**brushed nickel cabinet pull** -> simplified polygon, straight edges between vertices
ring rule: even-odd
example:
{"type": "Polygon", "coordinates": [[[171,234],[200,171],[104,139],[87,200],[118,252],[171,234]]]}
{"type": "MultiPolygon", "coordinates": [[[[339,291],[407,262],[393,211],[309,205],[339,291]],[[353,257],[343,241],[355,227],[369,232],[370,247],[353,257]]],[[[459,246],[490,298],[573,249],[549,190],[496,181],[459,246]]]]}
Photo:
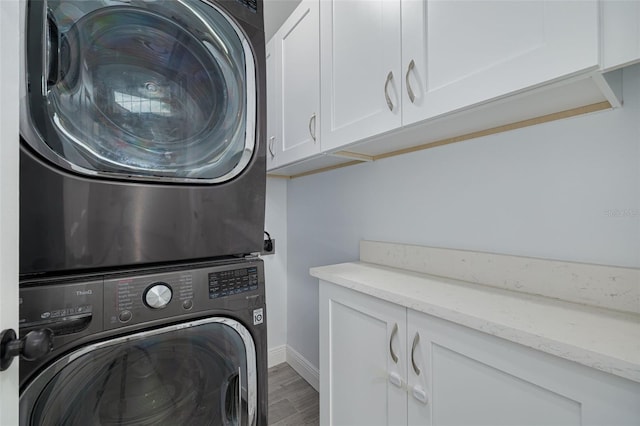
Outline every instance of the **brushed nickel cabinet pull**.
{"type": "Polygon", "coordinates": [[[415,100],[415,95],[411,87],[410,83],[409,76],[411,72],[415,67],[415,61],[412,59],[408,67],[405,78],[406,86],[409,98],[412,104],[415,100]]]}
{"type": "Polygon", "coordinates": [[[272,159],[274,159],[275,158],[275,154],[273,150],[273,144],[275,140],[275,136],[271,136],[269,139],[268,147],[269,153],[272,159]]]}
{"type": "Polygon", "coordinates": [[[420,368],[417,365],[415,361],[415,351],[417,346],[418,346],[420,338],[419,339],[419,334],[417,331],[414,337],[412,346],[411,357],[412,366],[415,373],[415,374],[419,376],[421,372],[420,368]]]}
{"type": "Polygon", "coordinates": [[[390,111],[393,111],[394,106],[389,96],[388,91],[388,86],[391,81],[393,78],[393,73],[394,72],[390,71],[387,76],[384,87],[385,100],[390,111]]]}
{"type": "Polygon", "coordinates": [[[316,140],[316,113],[313,113],[309,121],[309,132],[315,144],[316,140]],[[312,122],[313,124],[313,129],[312,126],[312,122]]]}
{"type": "Polygon", "coordinates": [[[397,322],[393,327],[389,342],[389,351],[392,359],[395,364],[399,363],[398,362],[398,356],[394,353],[392,342],[394,337],[397,333],[398,331],[398,327],[397,322]]]}

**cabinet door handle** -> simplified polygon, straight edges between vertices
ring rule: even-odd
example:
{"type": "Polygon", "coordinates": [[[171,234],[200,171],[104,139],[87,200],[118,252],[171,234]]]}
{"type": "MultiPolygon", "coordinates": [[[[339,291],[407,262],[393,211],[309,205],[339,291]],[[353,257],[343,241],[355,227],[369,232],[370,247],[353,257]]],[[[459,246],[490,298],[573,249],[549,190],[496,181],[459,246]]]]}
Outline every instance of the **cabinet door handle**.
{"type": "Polygon", "coordinates": [[[275,140],[275,136],[271,136],[269,139],[268,147],[269,153],[272,159],[275,158],[275,154],[273,150],[273,144],[275,140]]]}
{"type": "Polygon", "coordinates": [[[315,144],[316,140],[316,113],[313,113],[309,121],[309,132],[315,144]],[[313,130],[312,127],[312,122],[313,124],[313,130]]]}
{"type": "Polygon", "coordinates": [[[397,322],[393,327],[389,342],[389,351],[392,359],[395,364],[399,363],[398,362],[398,358],[393,349],[393,345],[392,344],[394,336],[396,335],[398,331],[398,327],[397,322]]]}
{"type": "Polygon", "coordinates": [[[389,96],[388,91],[388,86],[392,79],[393,79],[393,75],[392,71],[390,71],[387,76],[384,87],[385,100],[390,111],[393,111],[393,104],[389,96]]]}
{"type": "Polygon", "coordinates": [[[415,61],[412,59],[409,64],[408,67],[405,78],[406,86],[409,98],[412,104],[415,100],[415,95],[411,87],[410,83],[409,76],[411,72],[415,67],[415,61]]]}
{"type": "Polygon", "coordinates": [[[419,376],[421,372],[420,368],[417,365],[415,361],[415,351],[417,346],[418,346],[420,338],[419,339],[419,334],[417,331],[416,333],[413,340],[412,346],[411,357],[411,361],[413,369],[416,375],[419,376]]]}

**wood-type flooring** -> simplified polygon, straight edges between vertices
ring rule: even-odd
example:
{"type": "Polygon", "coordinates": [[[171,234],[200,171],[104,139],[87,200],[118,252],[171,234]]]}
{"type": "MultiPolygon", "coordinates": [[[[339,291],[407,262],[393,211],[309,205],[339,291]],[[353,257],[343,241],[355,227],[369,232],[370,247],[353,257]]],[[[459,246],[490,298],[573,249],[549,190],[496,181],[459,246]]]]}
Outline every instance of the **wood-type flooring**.
{"type": "Polygon", "coordinates": [[[272,367],[268,371],[268,391],[269,405],[268,422],[270,426],[288,426],[319,425],[319,394],[285,362],[272,367]]]}

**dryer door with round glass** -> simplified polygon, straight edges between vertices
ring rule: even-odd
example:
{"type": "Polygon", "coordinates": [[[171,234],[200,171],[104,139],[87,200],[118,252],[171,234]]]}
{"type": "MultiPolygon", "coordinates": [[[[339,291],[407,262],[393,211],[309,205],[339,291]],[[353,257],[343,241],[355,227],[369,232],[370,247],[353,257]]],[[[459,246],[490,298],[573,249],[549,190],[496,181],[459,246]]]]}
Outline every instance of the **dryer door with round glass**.
{"type": "Polygon", "coordinates": [[[78,173],[123,179],[208,183],[224,182],[240,174],[249,163],[255,149],[256,94],[254,57],[248,42],[239,26],[214,4],[200,0],[118,0],[72,1],[49,0],[29,2],[28,28],[41,30],[40,47],[30,42],[25,60],[29,88],[21,128],[26,140],[38,153],[57,165],[78,173]]]}
{"type": "Polygon", "coordinates": [[[28,385],[20,397],[21,426],[67,425],[72,426],[103,425],[133,425],[137,426],[178,425],[256,425],[257,386],[255,345],[248,330],[234,320],[226,318],[213,318],[141,333],[87,346],[69,354],[51,364],[28,385]]]}

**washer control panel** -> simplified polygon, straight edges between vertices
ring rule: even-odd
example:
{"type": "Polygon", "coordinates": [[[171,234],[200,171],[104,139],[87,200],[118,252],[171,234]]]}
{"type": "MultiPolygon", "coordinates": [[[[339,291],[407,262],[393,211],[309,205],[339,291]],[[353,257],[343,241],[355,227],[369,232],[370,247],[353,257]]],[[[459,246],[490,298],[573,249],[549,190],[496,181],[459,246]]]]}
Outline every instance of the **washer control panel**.
{"type": "Polygon", "coordinates": [[[158,282],[153,284],[146,289],[144,293],[144,301],[147,306],[153,309],[161,309],[166,307],[172,298],[172,289],[166,283],[158,282]]]}
{"type": "Polygon", "coordinates": [[[264,283],[263,265],[261,261],[245,261],[231,264],[173,271],[143,275],[113,277],[104,280],[104,328],[109,329],[211,309],[227,309],[249,303],[254,303],[255,298],[264,293],[264,286],[260,287],[260,283],[264,283]]]}
{"type": "Polygon", "coordinates": [[[108,279],[104,281],[105,327],[110,328],[151,320],[164,315],[178,315],[189,310],[193,303],[196,292],[194,288],[194,271],[188,270],[186,271],[108,279]]]}
{"type": "Polygon", "coordinates": [[[102,281],[96,280],[80,283],[58,283],[41,286],[24,286],[20,287],[19,310],[19,320],[21,337],[31,330],[42,328],[49,328],[53,330],[56,336],[68,335],[85,331],[94,332],[102,327],[102,281]]]}

